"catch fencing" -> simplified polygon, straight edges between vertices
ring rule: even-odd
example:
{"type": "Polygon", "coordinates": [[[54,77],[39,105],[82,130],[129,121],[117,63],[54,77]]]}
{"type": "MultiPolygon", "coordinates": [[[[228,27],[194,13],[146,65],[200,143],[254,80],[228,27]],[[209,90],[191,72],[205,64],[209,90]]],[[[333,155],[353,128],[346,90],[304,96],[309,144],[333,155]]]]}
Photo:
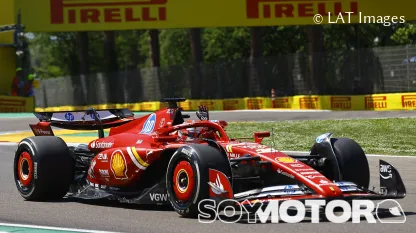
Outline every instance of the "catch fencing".
{"type": "Polygon", "coordinates": [[[309,95],[356,95],[381,93],[416,92],[416,45],[406,46],[383,47],[367,49],[331,51],[311,56],[305,53],[300,53],[254,59],[243,59],[232,61],[219,61],[213,64],[192,64],[155,68],[144,68],[133,70],[126,70],[109,74],[101,73],[86,75],[61,77],[50,79],[42,79],[35,93],[36,106],[41,108],[57,106],[77,106],[112,103],[133,103],[149,101],[156,101],[164,97],[184,97],[188,99],[219,99],[253,97],[270,97],[273,88],[277,97],[282,96],[309,95]]]}

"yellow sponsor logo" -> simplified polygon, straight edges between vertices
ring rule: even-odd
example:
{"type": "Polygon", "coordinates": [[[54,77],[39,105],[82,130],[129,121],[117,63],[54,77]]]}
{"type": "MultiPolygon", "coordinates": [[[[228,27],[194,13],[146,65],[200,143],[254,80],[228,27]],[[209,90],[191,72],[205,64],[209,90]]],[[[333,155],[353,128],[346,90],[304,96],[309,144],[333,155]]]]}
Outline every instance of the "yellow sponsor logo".
{"type": "Polygon", "coordinates": [[[33,108],[33,99],[31,98],[18,97],[10,96],[0,96],[0,112],[29,112],[34,111],[30,109],[33,108]]]}
{"type": "Polygon", "coordinates": [[[335,97],[331,97],[331,109],[351,109],[351,97],[341,96],[337,96],[335,97]]]}
{"type": "Polygon", "coordinates": [[[134,23],[146,22],[165,21],[167,15],[166,8],[167,0],[152,0],[118,1],[98,0],[100,1],[82,0],[50,0],[50,7],[51,11],[50,20],[51,24],[94,24],[113,23],[136,22],[134,23]]]}
{"type": "Polygon", "coordinates": [[[387,107],[387,96],[366,96],[365,99],[365,107],[367,110],[372,109],[386,109],[387,107]]]}
{"type": "Polygon", "coordinates": [[[288,20],[298,18],[309,18],[314,16],[315,14],[328,15],[328,12],[338,15],[338,13],[351,11],[351,15],[358,15],[358,1],[352,1],[348,2],[339,0],[338,1],[334,0],[330,1],[324,0],[303,0],[298,1],[294,0],[246,0],[246,14],[248,19],[265,19],[284,18],[288,20]]]}
{"type": "Polygon", "coordinates": [[[263,101],[260,99],[250,99],[248,100],[247,101],[247,109],[262,109],[263,107],[263,101]]]}
{"type": "Polygon", "coordinates": [[[292,163],[296,162],[296,160],[290,157],[279,157],[281,158],[277,158],[276,157],[277,161],[284,163],[292,163]]]}
{"type": "Polygon", "coordinates": [[[299,99],[300,110],[301,109],[319,109],[319,106],[318,97],[303,97],[299,99]]]}
{"type": "Polygon", "coordinates": [[[127,174],[127,163],[123,154],[121,150],[117,150],[112,154],[111,161],[111,169],[116,179],[128,179],[127,174]]]}
{"type": "Polygon", "coordinates": [[[416,108],[416,95],[402,95],[402,107],[406,109],[407,108],[411,109],[416,108]]]}
{"type": "Polygon", "coordinates": [[[273,101],[273,108],[290,108],[289,102],[289,98],[278,98],[273,101]]]}

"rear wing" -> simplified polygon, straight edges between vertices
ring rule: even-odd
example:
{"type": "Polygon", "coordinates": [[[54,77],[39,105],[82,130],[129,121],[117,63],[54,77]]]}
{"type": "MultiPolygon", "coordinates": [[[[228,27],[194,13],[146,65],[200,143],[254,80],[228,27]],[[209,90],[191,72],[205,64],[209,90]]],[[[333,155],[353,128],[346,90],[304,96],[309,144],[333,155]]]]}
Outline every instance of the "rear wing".
{"type": "Polygon", "coordinates": [[[76,130],[100,130],[100,135],[104,135],[103,129],[114,127],[127,123],[134,120],[134,115],[129,109],[117,109],[101,110],[97,111],[93,109],[89,109],[86,111],[78,111],[56,112],[39,112],[33,114],[41,121],[37,124],[29,124],[32,130],[36,136],[40,136],[53,135],[51,126],[63,129],[76,130]]]}

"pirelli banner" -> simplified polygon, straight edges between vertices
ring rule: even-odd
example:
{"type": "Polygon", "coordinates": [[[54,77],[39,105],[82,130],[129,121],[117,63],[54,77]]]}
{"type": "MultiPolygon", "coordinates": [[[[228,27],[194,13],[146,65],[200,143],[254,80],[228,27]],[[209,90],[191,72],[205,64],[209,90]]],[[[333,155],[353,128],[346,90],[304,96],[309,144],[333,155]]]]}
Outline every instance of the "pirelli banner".
{"type": "Polygon", "coordinates": [[[15,0],[15,11],[22,10],[22,22],[26,27],[27,31],[37,32],[70,31],[94,31],[160,28],[218,27],[257,26],[288,25],[305,25],[317,23],[315,15],[319,14],[324,18],[319,18],[321,24],[327,24],[332,22],[341,23],[351,23],[362,22],[366,19],[377,23],[381,23],[394,17],[405,21],[416,20],[416,15],[413,11],[416,7],[416,1],[406,0],[385,1],[363,0],[15,0]]]}
{"type": "MultiPolygon", "coordinates": [[[[3,0],[1,1],[0,10],[0,26],[6,25],[10,25],[14,24],[15,21],[14,8],[13,0],[3,0]]],[[[14,43],[14,33],[13,31],[10,31],[6,32],[1,32],[0,35],[0,45],[10,45],[14,43]]]]}
{"type": "Polygon", "coordinates": [[[26,112],[26,113],[35,111],[34,110],[34,98],[32,97],[24,97],[4,96],[0,96],[0,112],[3,113],[19,113],[26,112]]]}
{"type": "Polygon", "coordinates": [[[343,96],[306,96],[282,97],[272,100],[272,108],[277,109],[322,110],[373,110],[377,111],[390,110],[416,110],[416,93],[398,93],[396,94],[375,94],[371,95],[343,96]]]}
{"type": "MultiPolygon", "coordinates": [[[[261,97],[255,98],[227,99],[205,100],[187,100],[178,104],[185,111],[193,111],[197,110],[199,105],[206,105],[210,110],[217,111],[250,110],[278,110],[330,110],[337,111],[360,110],[385,111],[388,110],[416,110],[416,93],[399,93],[395,94],[383,94],[343,96],[306,96],[278,97],[274,99],[261,97]]],[[[81,106],[61,106],[45,108],[36,108],[35,111],[39,112],[62,111],[78,111],[85,110],[89,108],[101,109],[116,108],[127,108],[133,111],[155,111],[167,107],[167,103],[153,102],[141,102],[143,103],[101,105],[81,106]]],[[[16,107],[13,109],[20,109],[16,107]]],[[[12,102],[6,102],[9,104],[12,102]]]]}

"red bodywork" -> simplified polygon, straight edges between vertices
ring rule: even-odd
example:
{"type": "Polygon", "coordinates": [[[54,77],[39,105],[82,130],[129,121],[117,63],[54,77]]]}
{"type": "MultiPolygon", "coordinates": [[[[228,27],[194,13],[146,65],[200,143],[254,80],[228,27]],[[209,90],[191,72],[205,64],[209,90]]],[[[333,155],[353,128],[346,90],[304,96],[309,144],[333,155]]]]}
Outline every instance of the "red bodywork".
{"type": "MultiPolygon", "coordinates": [[[[261,197],[261,201],[289,199],[320,198],[341,198],[355,196],[371,196],[375,194],[356,192],[343,193],[339,187],[315,169],[300,161],[270,147],[261,144],[263,138],[271,136],[269,132],[257,132],[253,135],[254,142],[243,142],[236,139],[230,139],[225,131],[228,122],[222,121],[195,121],[191,120],[173,125],[178,108],[163,109],[137,119],[132,117],[121,119],[111,119],[112,114],[102,118],[102,124],[108,126],[110,131],[108,136],[96,139],[88,144],[88,149],[95,155],[90,164],[87,178],[90,183],[96,185],[120,188],[128,188],[140,183],[147,168],[160,159],[166,149],[175,150],[190,143],[208,144],[205,136],[208,136],[224,148],[230,161],[247,156],[258,157],[260,166],[272,166],[273,171],[298,181],[311,189],[314,193],[298,195],[286,195],[276,198],[261,197]],[[191,138],[183,136],[180,132],[187,130],[191,131],[192,128],[203,128],[202,138],[195,137],[191,138]],[[119,125],[113,128],[113,124],[119,125]]],[[[211,188],[209,192],[210,197],[233,198],[235,194],[232,189],[232,180],[228,180],[227,176],[219,171],[210,168],[209,173],[209,183],[216,185],[227,192],[215,191],[211,188]]],[[[51,125],[59,127],[59,124],[65,124],[65,127],[82,127],[83,124],[91,126],[94,122],[73,121],[84,117],[66,113],[65,118],[70,119],[69,122],[54,123],[42,121],[35,125],[30,125],[35,135],[40,136],[53,135],[51,125]]],[[[241,163],[253,163],[258,161],[244,159],[241,163]]],[[[252,199],[247,202],[255,202],[260,201],[252,199]]]]}
{"type": "MultiPolygon", "coordinates": [[[[208,175],[209,194],[210,198],[229,199],[234,198],[242,204],[249,204],[274,200],[329,198],[341,199],[353,197],[380,198],[384,196],[363,188],[347,189],[339,182],[333,182],[312,167],[297,159],[268,146],[261,144],[263,139],[270,136],[270,132],[255,132],[251,142],[242,141],[238,139],[229,138],[225,130],[228,122],[222,121],[206,121],[183,120],[184,116],[178,108],[170,106],[169,108],[163,109],[137,119],[131,114],[118,110],[114,110],[88,113],[91,121],[85,120],[88,116],[84,112],[62,113],[45,113],[36,115],[42,122],[30,126],[36,136],[54,136],[51,126],[70,129],[99,129],[99,138],[88,143],[87,155],[91,159],[88,170],[87,183],[96,189],[120,190],[124,188],[136,187],[143,182],[150,181],[144,174],[154,174],[145,172],[157,161],[165,161],[165,151],[169,157],[177,149],[189,144],[202,144],[211,145],[214,140],[228,156],[231,170],[235,168],[235,164],[247,164],[254,167],[263,166],[268,172],[271,165],[272,172],[288,177],[302,185],[293,185],[304,191],[307,186],[308,191],[290,192],[284,190],[293,188],[292,185],[274,186],[265,187],[266,191],[260,195],[252,195],[252,190],[234,193],[233,182],[238,179],[233,173],[230,178],[220,171],[209,168],[208,175]],[[109,134],[105,138],[103,128],[110,128],[109,134]],[[193,133],[196,128],[201,130],[197,136],[193,133]],[[184,136],[184,132],[190,133],[184,136]]],[[[391,166],[393,173],[389,170],[390,180],[380,179],[380,184],[383,184],[386,192],[392,198],[403,198],[406,192],[399,174],[392,166],[384,161],[380,161],[381,166],[391,166]]],[[[177,165],[175,173],[183,170],[192,177],[192,170],[188,169],[189,163],[177,165]]],[[[185,200],[189,199],[192,189],[187,191],[176,195],[185,200]]],[[[150,199],[165,191],[155,189],[150,195],[150,199]]],[[[152,168],[161,169],[161,173],[167,172],[157,165],[152,168]]],[[[183,149],[178,153],[186,154],[183,149]]],[[[255,190],[256,194],[264,192],[255,190]]],[[[141,197],[147,195],[146,191],[141,197]]]]}
{"type": "Polygon", "coordinates": [[[163,151],[167,148],[179,148],[191,142],[196,143],[205,143],[204,141],[197,139],[193,141],[186,141],[181,137],[177,135],[177,130],[193,127],[209,127],[214,128],[223,133],[222,141],[227,142],[229,140],[220,124],[215,123],[208,121],[188,122],[180,125],[172,126],[173,109],[164,109],[132,121],[123,125],[117,127],[111,128],[108,137],[92,141],[88,145],[88,149],[99,154],[93,159],[88,178],[93,183],[100,184],[109,186],[126,187],[140,180],[140,177],[145,171],[148,166],[159,159],[163,151]]]}
{"type": "Polygon", "coordinates": [[[305,164],[267,146],[260,144],[262,137],[270,135],[267,133],[255,133],[255,142],[239,142],[228,137],[223,127],[226,123],[221,121],[217,122],[205,121],[189,121],[172,127],[172,109],[163,109],[149,115],[134,120],[118,127],[111,128],[108,137],[95,140],[88,144],[88,148],[92,151],[98,154],[92,161],[89,171],[88,179],[93,183],[118,187],[129,186],[139,181],[141,176],[148,166],[159,159],[164,149],[169,148],[179,148],[185,144],[192,143],[206,143],[205,141],[197,139],[193,141],[185,140],[176,134],[178,130],[194,127],[207,127],[215,129],[220,135],[216,139],[226,150],[230,159],[237,158],[245,154],[249,154],[252,156],[260,156],[262,161],[270,161],[275,171],[292,176],[296,179],[302,182],[314,190],[318,194],[327,197],[333,197],[342,196],[342,191],[334,184],[317,171],[305,164]]]}

